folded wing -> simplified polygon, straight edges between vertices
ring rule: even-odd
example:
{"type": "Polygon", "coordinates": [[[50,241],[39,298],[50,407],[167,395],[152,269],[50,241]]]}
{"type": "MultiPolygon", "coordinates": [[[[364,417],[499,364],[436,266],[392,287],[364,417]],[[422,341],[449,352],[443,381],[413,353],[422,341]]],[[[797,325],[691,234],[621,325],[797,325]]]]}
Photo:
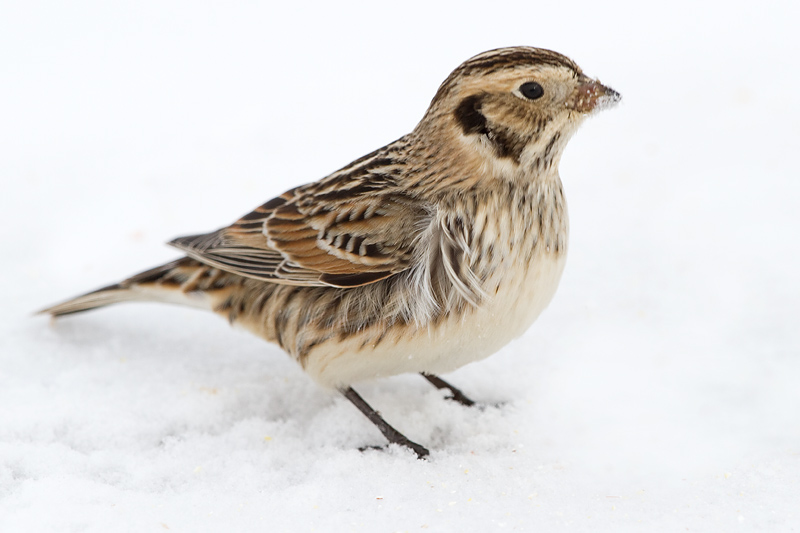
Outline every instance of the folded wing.
{"type": "Polygon", "coordinates": [[[339,177],[336,181],[326,180],[291,190],[259,207],[230,226],[209,234],[181,237],[169,243],[194,258],[217,268],[251,278],[290,285],[352,287],[371,283],[408,269],[415,258],[415,251],[431,222],[432,214],[424,204],[387,183],[385,177],[369,174],[339,177]]]}

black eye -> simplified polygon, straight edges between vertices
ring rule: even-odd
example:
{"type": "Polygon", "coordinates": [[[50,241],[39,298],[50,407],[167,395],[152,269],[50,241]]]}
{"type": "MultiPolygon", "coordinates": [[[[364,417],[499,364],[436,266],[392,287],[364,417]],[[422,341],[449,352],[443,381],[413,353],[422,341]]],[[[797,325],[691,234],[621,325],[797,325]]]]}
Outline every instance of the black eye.
{"type": "Polygon", "coordinates": [[[523,96],[531,100],[535,100],[539,98],[544,95],[544,90],[541,85],[535,82],[526,82],[520,86],[519,90],[523,96]]]}

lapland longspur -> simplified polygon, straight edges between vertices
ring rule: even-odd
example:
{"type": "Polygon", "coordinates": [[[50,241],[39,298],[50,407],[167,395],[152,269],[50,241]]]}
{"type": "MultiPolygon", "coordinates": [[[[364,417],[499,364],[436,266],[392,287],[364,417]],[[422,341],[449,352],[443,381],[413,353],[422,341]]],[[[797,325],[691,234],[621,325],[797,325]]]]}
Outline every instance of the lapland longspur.
{"type": "Polygon", "coordinates": [[[421,373],[435,386],[449,390],[453,398],[469,406],[472,401],[436,375],[489,356],[525,331],[552,299],[564,268],[568,238],[567,206],[557,168],[567,142],[587,115],[618,102],[619,94],[585,75],[575,62],[557,52],[527,47],[512,47],[483,52],[460,65],[443,81],[423,118],[412,132],[320,180],[285,192],[219,231],[175,239],[171,244],[185,253],[185,257],[42,311],[57,317],[124,301],[158,301],[208,308],[286,350],[317,383],[339,390],[379,427],[389,441],[412,448],[421,458],[429,452],[387,424],[351,387],[354,382],[409,372],[421,373]]]}

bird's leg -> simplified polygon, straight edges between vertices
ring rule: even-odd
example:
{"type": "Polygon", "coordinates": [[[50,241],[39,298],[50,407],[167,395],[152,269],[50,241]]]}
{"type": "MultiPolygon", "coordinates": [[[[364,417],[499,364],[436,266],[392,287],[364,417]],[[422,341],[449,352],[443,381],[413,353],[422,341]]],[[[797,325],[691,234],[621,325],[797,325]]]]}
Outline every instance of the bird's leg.
{"type": "Polygon", "coordinates": [[[421,375],[437,388],[440,389],[447,389],[452,394],[446,398],[450,399],[468,407],[475,405],[475,402],[467,397],[458,389],[437,376],[425,373],[421,373],[421,375]]]}
{"type": "Polygon", "coordinates": [[[418,458],[422,459],[429,455],[429,451],[424,447],[410,440],[397,430],[390,425],[352,388],[348,387],[349,388],[341,390],[342,394],[362,412],[377,427],[390,443],[394,443],[411,449],[417,454],[418,458]]]}

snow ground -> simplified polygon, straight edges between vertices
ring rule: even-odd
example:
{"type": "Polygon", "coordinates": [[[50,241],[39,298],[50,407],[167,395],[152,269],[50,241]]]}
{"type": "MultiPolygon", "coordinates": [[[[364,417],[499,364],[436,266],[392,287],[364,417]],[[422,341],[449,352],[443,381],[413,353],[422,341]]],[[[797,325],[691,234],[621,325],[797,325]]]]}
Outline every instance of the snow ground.
{"type": "Polygon", "coordinates": [[[530,3],[422,3],[279,7],[244,2],[219,8],[195,3],[18,3],[0,5],[0,205],[5,303],[0,314],[0,531],[557,531],[795,531],[800,529],[800,280],[800,186],[796,156],[800,138],[797,9],[791,4],[673,2],[660,9],[633,2],[530,3]],[[430,461],[420,462],[402,450],[360,453],[358,446],[382,443],[381,435],[344,399],[317,388],[277,349],[198,311],[153,305],[124,306],[56,322],[29,315],[36,309],[176,257],[162,242],[178,235],[215,229],[291,186],[313,180],[410,130],[448,71],[476,52],[510,44],[529,44],[561,50],[625,96],[621,107],[591,119],[571,142],[560,168],[570,204],[572,236],[569,262],[555,301],[525,336],[489,359],[460,369],[448,378],[476,399],[496,407],[469,410],[450,403],[415,375],[362,385],[360,392],[398,428],[433,450],[430,461]]]}

